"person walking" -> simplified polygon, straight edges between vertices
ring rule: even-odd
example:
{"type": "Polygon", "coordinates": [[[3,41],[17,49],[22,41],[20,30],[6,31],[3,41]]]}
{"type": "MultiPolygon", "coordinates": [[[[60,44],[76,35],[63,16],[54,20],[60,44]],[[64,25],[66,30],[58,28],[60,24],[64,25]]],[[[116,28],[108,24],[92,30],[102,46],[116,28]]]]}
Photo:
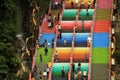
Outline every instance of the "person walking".
{"type": "Polygon", "coordinates": [[[54,48],[54,37],[52,40],[52,48],[54,48]]]}
{"type": "Polygon", "coordinates": [[[78,80],[81,80],[82,78],[82,72],[80,70],[77,75],[78,76],[78,80]]]}
{"type": "Polygon", "coordinates": [[[91,43],[91,38],[92,37],[88,36],[87,41],[87,47],[90,47],[91,43]]]}
{"type": "Polygon", "coordinates": [[[64,43],[63,41],[64,47],[66,47],[67,42],[65,37],[64,39],[64,43]]]}
{"type": "Polygon", "coordinates": [[[50,69],[48,65],[46,66],[47,78],[49,75],[50,69]]]}
{"type": "Polygon", "coordinates": [[[83,34],[84,30],[84,23],[82,23],[82,27],[81,31],[83,34]]]}
{"type": "Polygon", "coordinates": [[[84,1],[82,0],[81,3],[81,7],[83,10],[84,6],[84,1]]]}
{"type": "Polygon", "coordinates": [[[42,54],[40,54],[40,62],[42,62],[42,54]]]}
{"type": "Polygon", "coordinates": [[[45,39],[42,45],[44,47],[46,47],[47,41],[46,39],[45,39]]]}
{"type": "Polygon", "coordinates": [[[88,4],[88,9],[92,8],[91,7],[91,1],[89,1],[88,4]]]}
{"type": "Polygon", "coordinates": [[[39,79],[42,80],[42,72],[40,71],[39,75],[39,79]]]}
{"type": "Polygon", "coordinates": [[[61,72],[62,70],[62,77],[65,77],[65,71],[63,66],[61,72]]]}
{"type": "Polygon", "coordinates": [[[78,66],[78,71],[82,70],[81,69],[81,63],[79,61],[78,66]]]}
{"type": "Polygon", "coordinates": [[[76,64],[72,63],[72,71],[74,74],[75,70],[75,65],[76,64]]]}
{"type": "Polygon", "coordinates": [[[59,37],[61,38],[62,35],[61,26],[59,23],[58,25],[59,37]]]}
{"type": "Polygon", "coordinates": [[[55,56],[55,60],[57,63],[58,57],[58,52],[56,50],[55,56]]]}
{"type": "Polygon", "coordinates": [[[71,3],[71,8],[75,7],[74,6],[73,0],[71,3]]]}
{"type": "Polygon", "coordinates": [[[37,66],[35,64],[34,69],[34,73],[38,72],[37,71],[37,66]]]}
{"type": "Polygon", "coordinates": [[[46,56],[48,52],[48,48],[46,47],[45,46],[44,53],[45,51],[45,56],[46,56]]]}
{"type": "Polygon", "coordinates": [[[78,26],[76,24],[74,27],[76,34],[78,31],[78,26]]]}
{"type": "Polygon", "coordinates": [[[89,17],[89,13],[88,9],[86,9],[86,13],[87,17],[89,17]]]}

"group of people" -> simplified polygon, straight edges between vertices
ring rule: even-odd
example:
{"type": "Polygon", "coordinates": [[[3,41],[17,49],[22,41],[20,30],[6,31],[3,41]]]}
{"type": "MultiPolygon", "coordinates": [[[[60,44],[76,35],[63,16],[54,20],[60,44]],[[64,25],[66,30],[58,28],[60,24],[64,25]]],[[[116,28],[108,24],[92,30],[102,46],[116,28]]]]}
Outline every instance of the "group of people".
{"type": "Polygon", "coordinates": [[[52,42],[51,44],[49,40],[48,42],[45,38],[44,42],[39,46],[44,47],[52,47],[53,49],[54,45],[54,37],[51,42],[52,42]]]}
{"type": "MultiPolygon", "coordinates": [[[[81,31],[83,33],[85,31],[84,20],[82,20],[82,24],[81,31]]],[[[78,26],[76,25],[72,28],[75,28],[75,32],[78,32],[79,30],[78,26]]]]}
{"type": "Polygon", "coordinates": [[[49,77],[50,67],[49,68],[48,64],[43,72],[41,70],[39,73],[39,80],[46,80],[44,79],[49,77]]]}
{"type": "Polygon", "coordinates": [[[50,12],[47,16],[47,21],[48,21],[48,29],[51,29],[52,30],[56,24],[57,25],[59,29],[59,25],[61,29],[61,27],[60,24],[57,23],[59,22],[59,19],[60,19],[60,14],[61,12],[59,12],[57,15],[52,15],[50,12]],[[57,25],[58,24],[58,25],[57,25]]]}
{"type": "Polygon", "coordinates": [[[58,31],[58,38],[61,38],[62,36],[62,32],[61,25],[59,23],[57,26],[56,24],[58,31]]]}
{"type": "MultiPolygon", "coordinates": [[[[73,63],[71,64],[72,68],[72,71],[74,74],[75,70],[75,64],[73,63]]],[[[79,61],[77,71],[80,71],[81,69],[81,63],[79,61]]]]}
{"type": "Polygon", "coordinates": [[[63,1],[65,0],[60,0],[60,2],[57,0],[52,0],[52,4],[51,2],[52,9],[62,9],[63,1]]]}
{"type": "MultiPolygon", "coordinates": [[[[48,52],[48,48],[46,46],[44,50],[45,56],[47,56],[48,52]]],[[[41,63],[43,61],[43,57],[41,53],[39,57],[40,57],[40,61],[41,63]]]]}
{"type": "Polygon", "coordinates": [[[77,66],[77,70],[75,70],[76,67],[74,63],[72,63],[71,67],[72,65],[72,72],[74,76],[74,80],[81,80],[83,75],[84,80],[87,80],[87,71],[83,71],[83,72],[82,74],[81,67],[81,63],[79,62],[77,66]]]}
{"type": "Polygon", "coordinates": [[[61,77],[64,77],[62,78],[67,77],[67,79],[65,80],[68,80],[69,70],[69,68],[66,73],[65,70],[64,65],[61,70],[61,77]]]}
{"type": "MultiPolygon", "coordinates": [[[[47,42],[46,38],[43,43],[44,44],[39,45],[43,47],[44,47],[44,53],[46,57],[48,53],[48,47],[50,47],[54,48],[54,39],[53,37],[52,42],[53,43],[47,42]]],[[[40,57],[40,62],[44,61],[43,60],[43,57],[41,53],[39,57],[40,57]]]]}
{"type": "Polygon", "coordinates": [[[48,25],[48,26],[49,29],[53,29],[54,25],[54,21],[52,19],[52,14],[50,12],[47,17],[48,25]]]}
{"type": "Polygon", "coordinates": [[[86,7],[85,5],[83,0],[80,2],[77,1],[79,0],[76,0],[76,3],[74,3],[72,0],[71,4],[71,8],[74,8],[75,5],[80,9],[84,9],[85,7],[88,9],[92,8],[92,4],[90,0],[88,2],[88,6],[86,7]]]}

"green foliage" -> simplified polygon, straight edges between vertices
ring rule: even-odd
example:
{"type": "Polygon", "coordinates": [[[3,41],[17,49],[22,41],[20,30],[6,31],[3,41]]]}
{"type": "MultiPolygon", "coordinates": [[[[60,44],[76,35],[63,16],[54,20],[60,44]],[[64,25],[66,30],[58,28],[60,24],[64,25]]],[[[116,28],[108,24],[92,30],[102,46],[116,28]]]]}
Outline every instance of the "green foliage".
{"type": "Polygon", "coordinates": [[[115,53],[113,55],[114,59],[115,57],[116,62],[120,64],[120,34],[118,33],[117,32],[115,36],[116,38],[116,42],[115,47],[116,45],[115,53]]]}
{"type": "Polygon", "coordinates": [[[17,54],[14,43],[15,39],[16,23],[16,7],[15,0],[0,0],[0,80],[8,79],[11,80],[17,80],[17,76],[16,75],[17,71],[20,67],[20,60],[21,59],[17,58],[16,52],[17,54]]]}
{"type": "Polygon", "coordinates": [[[115,57],[116,61],[120,64],[120,51],[117,53],[115,53],[115,57]]]}

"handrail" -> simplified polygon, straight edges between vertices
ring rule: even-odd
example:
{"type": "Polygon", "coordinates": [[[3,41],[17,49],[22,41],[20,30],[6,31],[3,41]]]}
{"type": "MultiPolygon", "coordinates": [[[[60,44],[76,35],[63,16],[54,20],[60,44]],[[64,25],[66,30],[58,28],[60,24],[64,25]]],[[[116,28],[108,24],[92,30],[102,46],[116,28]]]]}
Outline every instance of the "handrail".
{"type": "MultiPolygon", "coordinates": [[[[70,66],[72,65],[73,61],[74,48],[74,38],[75,32],[75,28],[73,26],[73,31],[72,44],[72,49],[70,59],[70,66]]],[[[70,68],[68,76],[68,80],[72,79],[71,78],[71,67],[70,68]]]]}
{"type": "MultiPolygon", "coordinates": [[[[91,76],[92,68],[92,42],[90,45],[90,50],[89,63],[89,69],[88,76],[88,80],[92,80],[91,76]]],[[[91,17],[93,17],[92,20],[93,23],[91,27],[91,33],[90,35],[91,39],[91,43],[93,40],[92,41],[94,29],[96,18],[96,13],[97,5],[95,5],[94,12],[93,16],[91,17]]],[[[98,0],[97,2],[94,4],[97,4],[98,0]]]]}
{"type": "MultiPolygon", "coordinates": [[[[111,30],[111,24],[110,24],[109,29],[109,73],[108,71],[109,76],[109,80],[112,80],[110,79],[111,75],[111,63],[112,65],[111,58],[111,53],[112,55],[111,48],[111,33],[112,35],[111,30]]],[[[112,5],[111,3],[112,7],[111,10],[112,8],[110,18],[110,22],[112,21],[113,8],[113,4],[114,0],[112,0],[112,5]]]]}
{"type": "MultiPolygon", "coordinates": [[[[35,64],[36,53],[37,55],[38,43],[35,47],[35,49],[32,59],[32,65],[31,70],[32,72],[35,64]]],[[[39,26],[39,30],[38,35],[38,40],[41,36],[39,34],[42,33],[42,30],[44,22],[44,18],[43,17],[42,25],[39,26]]],[[[32,75],[31,77],[32,73],[30,72],[29,76],[29,80],[33,80],[31,79],[32,75]]]]}
{"type": "Polygon", "coordinates": [[[77,24],[78,22],[78,16],[79,12],[77,12],[76,16],[75,25],[78,26],[77,24]]]}
{"type": "Polygon", "coordinates": [[[111,25],[109,28],[109,73],[108,71],[109,76],[109,80],[110,80],[111,74],[111,63],[112,65],[111,60],[111,44],[110,46],[111,42],[111,25]]]}
{"type": "MultiPolygon", "coordinates": [[[[33,71],[35,63],[35,57],[36,59],[35,55],[36,56],[38,46],[36,45],[35,49],[32,60],[32,64],[31,71],[33,71]]],[[[33,80],[31,78],[32,73],[30,72],[29,76],[29,80],[33,80]]]]}
{"type": "Polygon", "coordinates": [[[54,55],[56,51],[56,38],[54,41],[54,49],[52,55],[52,59],[50,69],[48,80],[51,80],[52,72],[52,66],[54,62],[54,55]]]}
{"type": "Polygon", "coordinates": [[[57,26],[55,26],[56,32],[56,38],[54,40],[54,49],[52,55],[52,60],[51,64],[50,69],[48,80],[53,80],[51,79],[52,73],[52,66],[54,62],[54,57],[56,50],[56,44],[58,36],[58,30],[57,26]]]}

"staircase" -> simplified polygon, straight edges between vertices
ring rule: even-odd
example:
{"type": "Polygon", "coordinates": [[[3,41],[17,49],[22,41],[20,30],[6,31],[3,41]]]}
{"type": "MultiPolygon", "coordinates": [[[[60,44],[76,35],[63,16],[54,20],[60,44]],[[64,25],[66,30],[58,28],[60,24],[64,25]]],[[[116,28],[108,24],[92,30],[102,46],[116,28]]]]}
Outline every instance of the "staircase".
{"type": "Polygon", "coordinates": [[[111,25],[110,18],[111,11],[112,5],[112,0],[98,0],[97,2],[98,8],[96,8],[96,21],[95,21],[93,33],[92,38],[92,47],[93,45],[92,52],[91,67],[91,80],[109,80],[109,53],[110,55],[109,50],[109,45],[110,47],[109,43],[110,37],[109,39],[110,35],[109,37],[110,33],[109,35],[111,25]]]}

